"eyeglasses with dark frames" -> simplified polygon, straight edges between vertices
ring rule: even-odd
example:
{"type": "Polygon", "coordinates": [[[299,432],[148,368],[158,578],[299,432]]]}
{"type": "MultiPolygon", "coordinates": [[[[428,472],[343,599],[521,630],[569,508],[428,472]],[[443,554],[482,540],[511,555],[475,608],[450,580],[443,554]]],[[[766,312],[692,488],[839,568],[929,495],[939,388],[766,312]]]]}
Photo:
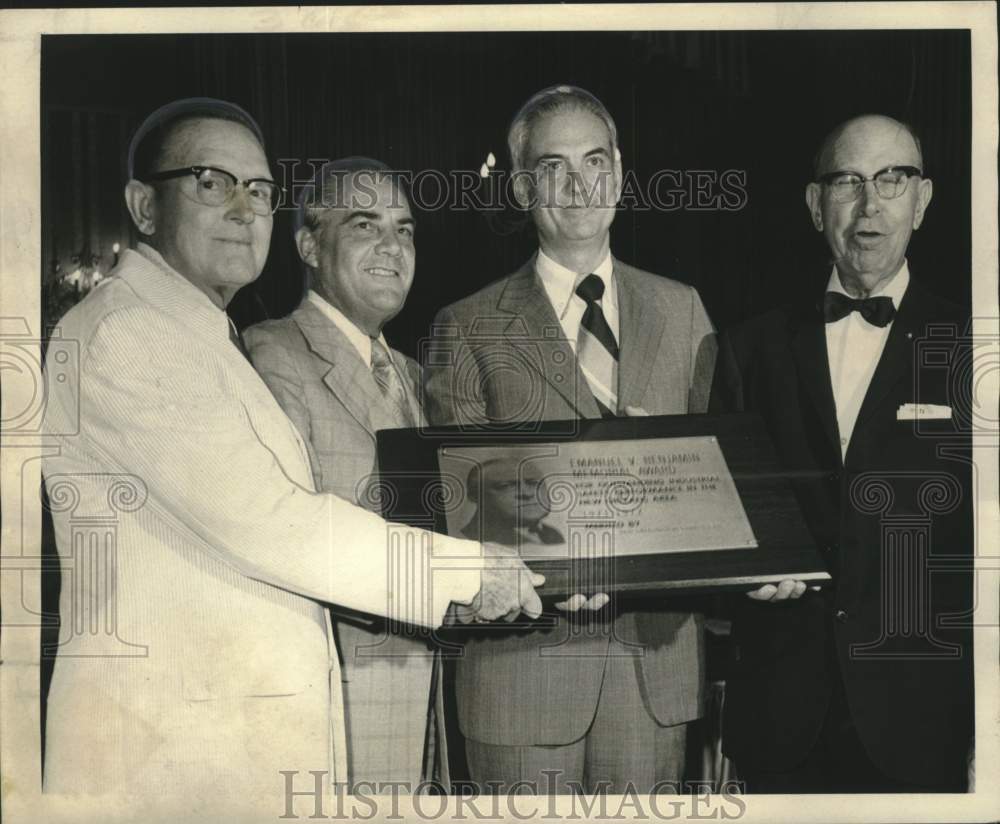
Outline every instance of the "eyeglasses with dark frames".
{"type": "Polygon", "coordinates": [[[261,216],[267,216],[273,213],[280,205],[283,189],[275,181],[264,178],[252,178],[241,181],[234,175],[226,170],[215,167],[197,165],[157,172],[144,176],[144,182],[155,182],[192,175],[195,179],[195,201],[207,206],[223,206],[233,198],[238,187],[242,185],[249,195],[248,200],[253,212],[261,216]]]}
{"type": "Polygon", "coordinates": [[[906,190],[910,176],[922,177],[922,169],[910,166],[892,166],[883,169],[868,177],[849,171],[835,171],[819,176],[817,182],[824,184],[828,189],[834,202],[851,202],[858,198],[867,182],[872,181],[879,196],[885,199],[893,199],[901,196],[906,190]]]}

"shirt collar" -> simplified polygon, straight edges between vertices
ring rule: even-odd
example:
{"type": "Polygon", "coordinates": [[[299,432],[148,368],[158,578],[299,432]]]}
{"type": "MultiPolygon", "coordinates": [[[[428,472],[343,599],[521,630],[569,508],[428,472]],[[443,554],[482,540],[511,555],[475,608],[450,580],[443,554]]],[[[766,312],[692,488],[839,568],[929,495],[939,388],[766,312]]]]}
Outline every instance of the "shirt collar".
{"type": "MultiPolygon", "coordinates": [[[[364,363],[371,366],[372,339],[349,319],[344,313],[327,301],[315,291],[310,289],[307,296],[308,300],[320,310],[345,336],[356,350],[364,363]]],[[[392,352],[381,332],[378,339],[389,354],[389,359],[393,359],[392,352]]]]}
{"type": "MultiPolygon", "coordinates": [[[[894,306],[897,310],[908,286],[910,278],[908,267],[908,262],[904,259],[903,263],[899,270],[888,283],[884,284],[877,292],[873,292],[870,297],[882,296],[891,297],[894,306]]],[[[835,264],[827,286],[827,291],[836,292],[850,296],[842,284],[835,264]]]]}
{"type": "Polygon", "coordinates": [[[168,277],[171,283],[171,303],[181,302],[185,305],[180,313],[195,325],[209,329],[211,333],[229,339],[231,321],[225,310],[219,308],[206,294],[180,273],[168,264],[161,254],[151,246],[141,241],[136,244],[135,252],[154,265],[168,277]]]}
{"type": "MultiPolygon", "coordinates": [[[[535,269],[560,319],[565,313],[579,283],[592,272],[577,273],[559,264],[539,249],[536,256],[535,269]]],[[[603,301],[608,300],[616,304],[613,274],[613,261],[610,251],[592,273],[598,275],[604,283],[605,289],[603,301]]]]}

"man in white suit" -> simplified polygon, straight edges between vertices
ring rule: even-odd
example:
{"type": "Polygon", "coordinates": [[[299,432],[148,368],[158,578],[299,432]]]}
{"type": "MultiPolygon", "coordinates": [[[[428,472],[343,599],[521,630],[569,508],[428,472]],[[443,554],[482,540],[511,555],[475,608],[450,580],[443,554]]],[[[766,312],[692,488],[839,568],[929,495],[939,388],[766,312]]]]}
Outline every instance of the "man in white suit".
{"type": "MultiPolygon", "coordinates": [[[[370,158],[350,157],[324,164],[303,194],[297,210],[295,242],[311,288],[291,315],[248,328],[245,337],[253,364],[299,431],[309,450],[315,487],[372,509],[379,501],[368,492],[376,469],[375,436],[378,429],[412,427],[426,423],[418,400],[419,366],[410,358],[389,347],[381,330],[402,308],[413,281],[415,267],[414,220],[405,192],[386,165],[370,158]]],[[[334,610],[335,631],[341,656],[348,741],[350,782],[385,786],[403,781],[412,789],[431,771],[424,766],[438,742],[427,734],[433,665],[433,647],[410,627],[394,628],[334,610]]]]}
{"type": "Polygon", "coordinates": [[[59,448],[43,464],[64,573],[60,602],[63,634],[48,701],[44,791],[157,799],[157,812],[183,818],[209,810],[283,810],[286,777],[280,771],[301,771],[308,789],[314,786],[309,769],[330,781],[346,780],[345,747],[339,671],[323,602],[378,614],[432,628],[455,601],[482,620],[541,609],[527,573],[477,545],[391,524],[335,495],[315,493],[306,447],[247,359],[224,308],[237,290],[257,277],[265,263],[279,191],[271,179],[258,125],[234,104],[202,98],[171,103],[150,116],[132,139],[125,198],[143,243],[124,254],[113,276],[64,317],[61,336],[80,343],[75,405],[54,399],[46,409],[46,428],[59,448]],[[130,488],[116,520],[116,553],[91,575],[78,574],[86,552],[79,542],[80,525],[108,514],[116,486],[130,488]],[[414,545],[434,584],[414,597],[391,590],[394,546],[414,545]],[[86,627],[76,621],[81,604],[93,611],[86,627]]]}

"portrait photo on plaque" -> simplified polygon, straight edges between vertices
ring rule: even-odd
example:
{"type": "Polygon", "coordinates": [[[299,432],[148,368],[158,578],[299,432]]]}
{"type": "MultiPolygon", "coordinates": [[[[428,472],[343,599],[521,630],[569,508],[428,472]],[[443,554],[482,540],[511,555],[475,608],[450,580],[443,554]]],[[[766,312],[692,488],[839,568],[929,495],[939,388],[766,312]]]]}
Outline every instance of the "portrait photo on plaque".
{"type": "Polygon", "coordinates": [[[446,512],[448,534],[518,547],[523,557],[624,556],[730,549],[758,545],[717,440],[711,436],[631,440],[627,441],[540,443],[518,446],[440,448],[438,454],[442,483],[454,487],[450,493],[465,503],[446,512]]]}

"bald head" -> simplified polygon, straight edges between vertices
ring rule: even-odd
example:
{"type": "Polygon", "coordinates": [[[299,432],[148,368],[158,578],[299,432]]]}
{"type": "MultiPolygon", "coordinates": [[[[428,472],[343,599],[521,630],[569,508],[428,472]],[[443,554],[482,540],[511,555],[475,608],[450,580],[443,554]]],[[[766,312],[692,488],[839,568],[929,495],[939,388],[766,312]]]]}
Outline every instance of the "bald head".
{"type": "Polygon", "coordinates": [[[814,159],[814,178],[817,179],[821,176],[841,169],[833,163],[838,154],[838,148],[842,150],[850,147],[875,141],[887,142],[905,150],[910,149],[909,158],[904,164],[923,169],[922,149],[919,139],[912,128],[907,124],[884,115],[868,114],[853,118],[839,125],[830,132],[824,140],[814,159]]]}

